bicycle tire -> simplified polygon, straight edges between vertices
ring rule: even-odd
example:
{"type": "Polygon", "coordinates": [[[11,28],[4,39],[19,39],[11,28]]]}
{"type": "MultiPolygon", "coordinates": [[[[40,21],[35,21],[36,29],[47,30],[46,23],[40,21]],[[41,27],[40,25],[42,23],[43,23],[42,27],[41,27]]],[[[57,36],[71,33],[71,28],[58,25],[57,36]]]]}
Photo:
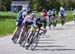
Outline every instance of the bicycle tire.
{"type": "Polygon", "coordinates": [[[34,50],[36,47],[39,41],[39,31],[40,31],[39,29],[36,33],[35,31],[34,37],[32,39],[31,50],[34,50]]]}
{"type": "Polygon", "coordinates": [[[17,44],[17,43],[19,36],[20,31],[19,31],[17,32],[16,32],[15,36],[12,37],[14,43],[17,44]]]}

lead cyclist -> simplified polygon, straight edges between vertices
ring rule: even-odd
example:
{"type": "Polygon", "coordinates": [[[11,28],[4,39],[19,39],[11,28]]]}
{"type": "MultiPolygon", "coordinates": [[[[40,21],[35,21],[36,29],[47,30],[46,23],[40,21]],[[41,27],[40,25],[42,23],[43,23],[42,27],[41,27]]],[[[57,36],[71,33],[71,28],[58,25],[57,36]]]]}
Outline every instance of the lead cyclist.
{"type": "MultiPolygon", "coordinates": [[[[16,23],[16,28],[13,34],[12,41],[13,41],[17,40],[15,39],[18,38],[19,35],[16,33],[20,32],[22,25],[23,20],[26,15],[26,11],[23,7],[22,10],[20,10],[17,16],[16,23]]],[[[14,41],[14,43],[15,43],[15,42],[14,41]]]]}

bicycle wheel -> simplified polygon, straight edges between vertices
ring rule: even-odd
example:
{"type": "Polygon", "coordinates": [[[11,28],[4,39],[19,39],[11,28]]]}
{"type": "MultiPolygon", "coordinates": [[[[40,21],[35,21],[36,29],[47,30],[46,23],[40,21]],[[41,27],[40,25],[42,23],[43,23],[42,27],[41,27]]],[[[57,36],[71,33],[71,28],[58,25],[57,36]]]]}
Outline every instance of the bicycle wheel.
{"type": "Polygon", "coordinates": [[[25,49],[29,49],[29,48],[33,41],[33,39],[35,32],[31,32],[28,38],[27,37],[27,41],[28,45],[24,46],[27,48],[25,49]]]}
{"type": "Polygon", "coordinates": [[[24,39],[20,45],[23,47],[25,47],[25,45],[28,41],[28,37],[29,33],[28,30],[24,35],[23,39],[24,37],[24,39]]]}
{"type": "Polygon", "coordinates": [[[22,32],[20,38],[19,43],[20,45],[23,41],[25,37],[24,36],[24,32],[22,32]]]}
{"type": "Polygon", "coordinates": [[[66,24],[65,23],[65,19],[62,20],[62,25],[66,24]]]}
{"type": "Polygon", "coordinates": [[[31,44],[31,40],[33,35],[33,32],[31,32],[28,36],[26,41],[25,48],[28,49],[29,48],[31,44]],[[27,43],[28,43],[28,44],[27,45],[27,43]]]}
{"type": "Polygon", "coordinates": [[[39,30],[36,32],[35,32],[33,37],[31,41],[31,50],[34,50],[36,47],[38,43],[39,39],[39,30]]]}
{"type": "Polygon", "coordinates": [[[13,42],[16,44],[18,40],[20,32],[19,30],[18,32],[16,32],[15,36],[12,37],[13,42]]]}
{"type": "Polygon", "coordinates": [[[27,39],[28,33],[28,28],[28,27],[24,29],[26,29],[25,32],[21,32],[20,34],[20,38],[19,42],[20,46],[24,47],[25,44],[27,39]]]}

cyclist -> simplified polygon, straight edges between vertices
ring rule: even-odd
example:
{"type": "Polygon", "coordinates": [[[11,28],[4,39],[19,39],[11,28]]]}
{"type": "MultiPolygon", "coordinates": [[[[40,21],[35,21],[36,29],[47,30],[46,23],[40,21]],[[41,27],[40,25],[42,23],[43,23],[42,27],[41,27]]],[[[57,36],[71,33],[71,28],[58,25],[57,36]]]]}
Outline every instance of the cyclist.
{"type": "Polygon", "coordinates": [[[65,19],[66,13],[64,8],[62,7],[60,7],[59,15],[61,18],[62,25],[66,24],[65,23],[65,19]]]}
{"type": "MultiPolygon", "coordinates": [[[[24,19],[22,25],[23,23],[21,31],[20,36],[25,33],[28,26],[28,25],[32,25],[33,23],[33,19],[31,14],[31,10],[28,10],[27,13],[26,17],[24,19]]],[[[20,45],[22,43],[24,39],[20,39],[19,42],[20,45]]]]}
{"type": "Polygon", "coordinates": [[[56,10],[54,8],[51,12],[51,15],[49,23],[49,27],[51,30],[51,26],[53,23],[53,28],[56,27],[57,19],[56,10]]]}
{"type": "MultiPolygon", "coordinates": [[[[40,29],[41,25],[42,27],[43,18],[35,18],[35,13],[32,12],[32,14],[29,10],[27,13],[27,15],[24,20],[23,23],[23,27],[21,32],[25,32],[28,25],[30,25],[36,27],[40,29]],[[39,22],[41,23],[38,23],[39,22]]],[[[20,38],[19,44],[20,44],[25,40],[23,39],[21,40],[20,38]]],[[[27,45],[25,46],[29,45],[28,41],[25,45],[27,45]]],[[[21,35],[21,34],[20,33],[20,35],[21,35]]]]}
{"type": "Polygon", "coordinates": [[[73,17],[74,15],[73,19],[75,23],[75,8],[73,11],[73,17]]]}
{"type": "Polygon", "coordinates": [[[16,23],[16,28],[13,34],[12,40],[14,40],[16,36],[16,33],[21,30],[19,29],[21,28],[24,17],[26,15],[26,11],[23,7],[22,10],[19,11],[17,16],[16,23]]]}
{"type": "Polygon", "coordinates": [[[44,9],[41,11],[41,17],[43,21],[44,29],[46,29],[47,23],[47,15],[48,17],[47,11],[48,10],[44,9]]]}
{"type": "Polygon", "coordinates": [[[50,20],[51,14],[51,10],[48,10],[48,21],[50,27],[50,20]]]}
{"type": "Polygon", "coordinates": [[[48,12],[48,16],[50,19],[51,15],[51,10],[49,10],[48,12]]]}

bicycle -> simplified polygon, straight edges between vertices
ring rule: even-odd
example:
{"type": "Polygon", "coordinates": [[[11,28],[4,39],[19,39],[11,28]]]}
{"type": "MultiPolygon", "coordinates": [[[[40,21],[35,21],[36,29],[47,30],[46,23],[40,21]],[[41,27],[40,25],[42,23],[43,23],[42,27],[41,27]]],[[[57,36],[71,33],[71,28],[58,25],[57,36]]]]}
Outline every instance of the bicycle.
{"type": "Polygon", "coordinates": [[[43,30],[39,28],[40,29],[35,29],[35,27],[31,28],[31,31],[32,29],[31,33],[28,39],[28,45],[26,47],[27,50],[31,45],[31,50],[34,50],[38,43],[40,38],[40,35],[47,33],[44,31],[40,33],[40,30],[43,30]],[[35,30],[32,30],[33,28],[35,30]]]}
{"type": "Polygon", "coordinates": [[[53,14],[49,19],[49,29],[51,29],[51,25],[53,25],[53,27],[56,27],[57,23],[57,20],[56,15],[54,18],[53,14]]]}
{"type": "Polygon", "coordinates": [[[12,36],[12,40],[16,45],[17,42],[21,31],[20,30],[21,26],[18,31],[17,29],[17,31],[13,37],[12,36]]]}
{"type": "Polygon", "coordinates": [[[27,40],[29,34],[29,30],[31,26],[32,25],[28,25],[25,31],[26,32],[21,32],[20,34],[20,38],[19,42],[20,46],[24,47],[25,44],[27,40]]]}

